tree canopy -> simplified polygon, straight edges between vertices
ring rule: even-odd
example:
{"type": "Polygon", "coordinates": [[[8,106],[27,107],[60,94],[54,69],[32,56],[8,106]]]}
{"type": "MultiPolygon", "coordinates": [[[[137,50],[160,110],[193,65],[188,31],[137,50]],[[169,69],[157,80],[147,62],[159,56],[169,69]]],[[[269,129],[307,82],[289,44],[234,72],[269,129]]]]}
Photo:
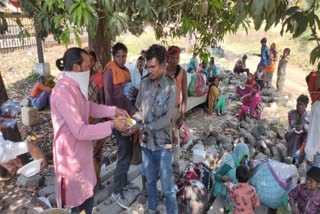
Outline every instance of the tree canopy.
{"type": "Polygon", "coordinates": [[[317,34],[320,28],[319,9],[320,0],[297,0],[290,4],[288,0],[179,0],[175,1],[167,0],[44,0],[30,0],[28,1],[20,1],[20,6],[27,16],[34,18],[35,22],[40,28],[40,35],[44,40],[51,32],[55,39],[65,44],[69,43],[70,36],[73,32],[79,45],[81,44],[79,34],[84,31],[88,32],[91,39],[90,45],[97,51],[97,55],[102,59],[103,64],[110,59],[110,53],[111,41],[115,41],[116,37],[122,33],[129,32],[139,36],[143,31],[145,26],[151,26],[155,29],[156,38],[160,40],[169,37],[177,37],[192,33],[196,39],[195,50],[200,53],[200,57],[205,58],[204,47],[210,47],[218,42],[228,33],[235,33],[241,26],[248,32],[252,22],[256,31],[263,26],[266,31],[277,24],[282,24],[281,36],[285,31],[291,33],[294,38],[298,37],[309,28],[311,31],[309,40],[315,40],[317,45],[310,54],[310,63],[314,64],[320,57],[320,39],[317,34]]]}

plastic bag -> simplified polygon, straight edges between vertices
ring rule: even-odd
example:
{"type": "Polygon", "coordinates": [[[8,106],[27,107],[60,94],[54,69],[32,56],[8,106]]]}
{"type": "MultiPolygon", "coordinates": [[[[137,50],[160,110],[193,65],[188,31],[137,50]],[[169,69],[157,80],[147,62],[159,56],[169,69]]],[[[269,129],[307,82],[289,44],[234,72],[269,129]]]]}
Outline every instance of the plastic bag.
{"type": "Polygon", "coordinates": [[[17,121],[15,120],[17,119],[7,118],[0,117],[0,126],[5,127],[9,127],[14,128],[15,125],[17,121]]]}
{"type": "Polygon", "coordinates": [[[271,208],[276,209],[281,206],[285,206],[286,202],[287,195],[296,184],[298,175],[297,170],[295,166],[279,162],[274,160],[268,159],[267,161],[261,160],[257,165],[250,179],[249,184],[255,187],[257,193],[259,197],[260,202],[271,208]]]}
{"type": "Polygon", "coordinates": [[[21,109],[19,102],[12,102],[11,100],[7,100],[6,102],[1,105],[1,116],[9,118],[15,118],[20,113],[21,109]]]}

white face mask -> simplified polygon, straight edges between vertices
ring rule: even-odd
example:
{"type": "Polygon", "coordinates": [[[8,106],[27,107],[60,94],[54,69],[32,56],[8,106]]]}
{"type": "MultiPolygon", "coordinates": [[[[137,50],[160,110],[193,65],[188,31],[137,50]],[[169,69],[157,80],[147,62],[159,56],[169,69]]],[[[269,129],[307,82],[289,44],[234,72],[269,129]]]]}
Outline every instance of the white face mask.
{"type": "Polygon", "coordinates": [[[66,75],[78,83],[80,87],[80,89],[82,93],[86,99],[87,101],[88,99],[89,82],[90,80],[90,71],[88,70],[89,71],[79,72],[64,72],[65,74],[66,75]]]}

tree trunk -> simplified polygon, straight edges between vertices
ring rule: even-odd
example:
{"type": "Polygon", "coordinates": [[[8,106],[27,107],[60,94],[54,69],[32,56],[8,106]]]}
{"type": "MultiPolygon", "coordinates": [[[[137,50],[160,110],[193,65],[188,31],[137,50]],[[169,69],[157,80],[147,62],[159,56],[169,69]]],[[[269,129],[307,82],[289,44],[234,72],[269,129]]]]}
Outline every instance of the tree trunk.
{"type": "Polygon", "coordinates": [[[0,74],[0,106],[6,101],[8,100],[8,96],[6,90],[3,79],[2,80],[1,71],[0,74]]]}
{"type": "Polygon", "coordinates": [[[99,15],[100,19],[99,20],[97,31],[94,37],[89,36],[89,46],[95,50],[97,56],[101,63],[103,67],[111,60],[111,44],[112,42],[106,27],[107,25],[107,18],[100,18],[102,17],[106,17],[105,13],[100,12],[99,15]]]}

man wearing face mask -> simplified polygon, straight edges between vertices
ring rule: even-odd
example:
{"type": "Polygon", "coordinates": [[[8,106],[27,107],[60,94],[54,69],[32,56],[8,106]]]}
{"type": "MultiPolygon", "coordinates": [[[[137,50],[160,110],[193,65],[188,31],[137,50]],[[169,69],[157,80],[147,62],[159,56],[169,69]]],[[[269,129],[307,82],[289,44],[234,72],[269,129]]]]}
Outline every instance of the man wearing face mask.
{"type": "Polygon", "coordinates": [[[51,101],[52,122],[54,131],[53,150],[53,157],[56,179],[56,194],[58,207],[65,207],[72,208],[72,213],[79,213],[83,210],[88,214],[92,213],[93,203],[94,188],[96,184],[96,177],[93,160],[93,149],[92,140],[97,140],[111,135],[112,129],[116,129],[120,131],[127,129],[126,120],[128,116],[126,111],[115,107],[100,105],[88,101],[88,89],[90,74],[90,58],[85,50],[78,48],[70,48],[64,54],[63,58],[57,60],[56,64],[59,70],[63,72],[52,92],[51,101]],[[89,116],[96,118],[109,118],[114,120],[96,124],[89,124],[89,116]]]}

